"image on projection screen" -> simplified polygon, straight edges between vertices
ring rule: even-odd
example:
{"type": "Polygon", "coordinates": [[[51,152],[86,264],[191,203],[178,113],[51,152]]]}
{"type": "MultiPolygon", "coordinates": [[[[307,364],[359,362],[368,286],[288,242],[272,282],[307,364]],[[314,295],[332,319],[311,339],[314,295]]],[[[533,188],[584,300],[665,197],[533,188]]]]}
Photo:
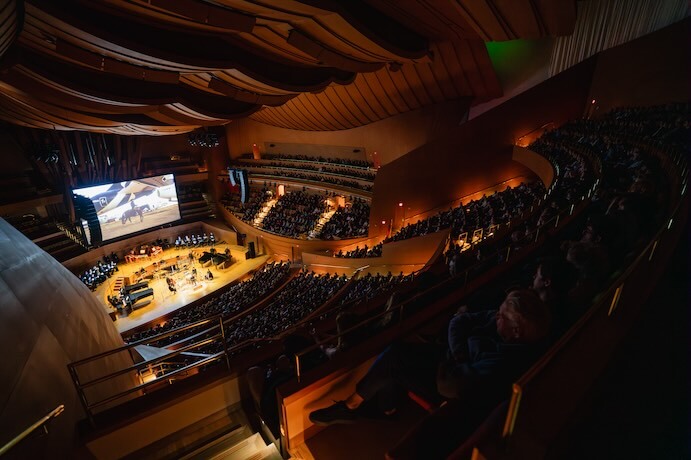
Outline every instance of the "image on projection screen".
{"type": "Polygon", "coordinates": [[[93,202],[100,224],[103,241],[109,240],[175,221],[180,219],[180,214],[174,178],[173,174],[163,175],[77,189],[72,190],[74,194],[88,198],[93,202]]]}

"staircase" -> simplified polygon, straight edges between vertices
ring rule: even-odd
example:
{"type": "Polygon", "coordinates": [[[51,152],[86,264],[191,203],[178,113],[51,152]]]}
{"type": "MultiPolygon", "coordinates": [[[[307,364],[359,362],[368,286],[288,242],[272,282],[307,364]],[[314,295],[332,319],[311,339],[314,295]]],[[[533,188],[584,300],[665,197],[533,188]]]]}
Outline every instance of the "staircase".
{"type": "MultiPolygon", "coordinates": [[[[206,446],[201,450],[182,459],[199,460],[205,459],[212,460],[282,460],[281,455],[274,444],[267,445],[258,433],[252,434],[237,442],[238,434],[231,434],[227,439],[221,439],[211,445],[206,446]]],[[[248,427],[242,427],[240,437],[247,435],[248,427]]]]}
{"type": "Polygon", "coordinates": [[[265,203],[261,210],[257,213],[252,224],[256,227],[260,227],[261,224],[266,216],[269,212],[276,204],[278,200],[276,199],[271,199],[265,203]]]}
{"type": "Polygon", "coordinates": [[[111,294],[114,295],[119,295],[120,291],[121,288],[124,287],[125,283],[125,278],[123,277],[117,277],[113,283],[111,289],[111,294]]]}
{"type": "Polygon", "coordinates": [[[318,238],[325,224],[332,218],[336,211],[332,210],[321,214],[314,228],[310,232],[308,238],[313,239],[318,238]]]}
{"type": "Polygon", "coordinates": [[[221,438],[191,454],[181,458],[187,460],[252,460],[282,460],[280,453],[274,444],[267,445],[259,433],[251,434],[245,425],[239,429],[221,438]]]}
{"type": "Polygon", "coordinates": [[[181,430],[156,441],[126,456],[128,460],[147,459],[170,460],[283,460],[275,444],[265,442],[261,434],[253,431],[247,418],[241,409],[224,408],[216,413],[196,422],[181,430]]]}

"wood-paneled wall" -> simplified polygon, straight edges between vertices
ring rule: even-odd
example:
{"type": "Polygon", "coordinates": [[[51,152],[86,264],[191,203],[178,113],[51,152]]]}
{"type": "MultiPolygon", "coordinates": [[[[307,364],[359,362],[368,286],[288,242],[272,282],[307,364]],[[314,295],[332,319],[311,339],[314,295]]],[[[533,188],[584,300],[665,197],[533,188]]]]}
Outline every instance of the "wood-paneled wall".
{"type": "Polygon", "coordinates": [[[386,164],[425,144],[456,127],[465,119],[467,112],[467,102],[459,100],[439,104],[395,116],[357,128],[329,132],[317,131],[304,131],[279,128],[247,119],[239,120],[227,125],[227,138],[230,157],[235,157],[252,151],[252,144],[255,143],[262,149],[265,141],[282,142],[286,143],[343,146],[358,146],[367,149],[368,160],[372,161],[372,155],[376,151],[381,164],[386,164]]]}
{"type": "Polygon", "coordinates": [[[688,102],[690,97],[688,48],[690,19],[686,19],[647,36],[642,37],[622,46],[610,49],[598,55],[596,67],[589,99],[597,101],[590,110],[593,116],[603,115],[612,108],[626,106],[646,106],[677,102],[688,102]]]}
{"type": "Polygon", "coordinates": [[[420,270],[430,263],[442,244],[446,242],[449,233],[449,229],[419,237],[386,244],[382,248],[382,256],[370,258],[335,258],[330,255],[302,252],[302,262],[310,269],[317,272],[344,273],[350,275],[358,269],[366,266],[377,267],[379,272],[390,271],[394,274],[402,273],[407,274],[420,270]]]}
{"type": "Polygon", "coordinates": [[[538,176],[546,188],[550,188],[555,176],[555,171],[553,165],[545,157],[534,152],[526,148],[515,146],[513,146],[512,159],[526,166],[538,176]]]}
{"type": "Polygon", "coordinates": [[[375,181],[374,194],[370,217],[370,236],[387,232],[381,222],[396,218],[397,203],[403,203],[409,216],[449,203],[463,196],[518,176],[529,176],[533,173],[524,166],[512,160],[512,146],[519,137],[549,123],[559,124],[582,116],[595,64],[595,60],[588,60],[548,80],[492,110],[464,124],[436,140],[422,146],[381,168],[375,181]]]}

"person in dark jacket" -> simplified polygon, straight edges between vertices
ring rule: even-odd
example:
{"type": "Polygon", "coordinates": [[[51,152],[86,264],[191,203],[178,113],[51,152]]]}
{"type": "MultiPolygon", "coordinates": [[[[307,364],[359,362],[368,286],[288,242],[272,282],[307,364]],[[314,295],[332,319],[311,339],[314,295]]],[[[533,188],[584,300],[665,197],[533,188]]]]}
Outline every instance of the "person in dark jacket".
{"type": "Polygon", "coordinates": [[[510,385],[538,358],[545,349],[551,324],[551,314],[549,309],[534,291],[527,289],[519,289],[508,293],[498,310],[475,313],[459,313],[451,319],[448,329],[448,346],[446,350],[435,344],[425,343],[395,343],[383,352],[356,386],[356,390],[346,400],[337,402],[329,407],[311,412],[308,418],[317,425],[328,425],[338,423],[352,423],[362,415],[358,409],[362,403],[378,399],[383,413],[389,415],[395,412],[401,387],[438,403],[448,399],[471,398],[476,401],[485,401],[482,407],[495,405],[509,394],[510,385]]]}

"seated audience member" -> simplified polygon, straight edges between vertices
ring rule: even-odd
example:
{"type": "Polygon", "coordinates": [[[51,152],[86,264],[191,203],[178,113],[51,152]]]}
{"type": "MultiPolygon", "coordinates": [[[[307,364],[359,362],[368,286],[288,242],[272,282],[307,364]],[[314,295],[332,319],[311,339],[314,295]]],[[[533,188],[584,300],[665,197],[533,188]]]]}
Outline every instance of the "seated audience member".
{"type": "Polygon", "coordinates": [[[457,432],[456,426],[471,426],[465,421],[472,419],[478,422],[506,397],[512,382],[524,372],[544,351],[551,321],[551,315],[548,308],[532,290],[523,289],[509,292],[498,311],[456,314],[448,326],[448,348],[446,352],[435,344],[398,343],[387,348],[378,358],[366,374],[356,385],[356,391],[345,400],[310,413],[309,420],[318,425],[329,425],[339,423],[352,423],[363,415],[374,400],[385,416],[395,414],[402,388],[436,402],[450,398],[454,407],[460,408],[445,415],[447,429],[441,430],[425,443],[426,454],[418,458],[445,457],[458,444],[459,438],[470,434],[457,432]]]}
{"type": "Polygon", "coordinates": [[[597,292],[602,280],[600,271],[596,264],[597,261],[590,245],[579,241],[571,244],[567,247],[566,259],[573,268],[576,273],[574,283],[570,290],[568,295],[576,310],[583,312],[597,292]]]}
{"type": "MultiPolygon", "coordinates": [[[[246,374],[249,389],[255,403],[266,423],[275,435],[279,434],[277,401],[275,392],[277,387],[295,376],[294,357],[303,350],[314,344],[312,340],[297,334],[290,334],[282,339],[283,353],[279,356],[274,364],[265,367],[255,366],[249,368],[246,374]]],[[[310,366],[309,356],[307,360],[301,360],[302,365],[310,366]]],[[[316,358],[315,363],[321,360],[316,358]]]]}
{"type": "Polygon", "coordinates": [[[338,337],[335,345],[322,345],[321,349],[325,356],[330,359],[350,346],[359,340],[357,336],[357,330],[351,331],[347,331],[356,325],[359,319],[358,315],[351,312],[342,311],[338,313],[336,318],[337,332],[338,337]]]}
{"type": "Polygon", "coordinates": [[[555,334],[560,334],[576,319],[576,315],[567,297],[568,292],[574,280],[575,275],[570,265],[560,257],[548,257],[540,260],[536,269],[533,279],[532,288],[540,298],[551,310],[554,321],[554,326],[552,330],[555,334]]]}
{"type": "Polygon", "coordinates": [[[636,200],[636,197],[629,195],[614,197],[606,213],[613,227],[613,232],[617,235],[617,239],[613,240],[611,250],[617,258],[623,257],[634,248],[636,244],[642,236],[640,214],[636,200]]]}

